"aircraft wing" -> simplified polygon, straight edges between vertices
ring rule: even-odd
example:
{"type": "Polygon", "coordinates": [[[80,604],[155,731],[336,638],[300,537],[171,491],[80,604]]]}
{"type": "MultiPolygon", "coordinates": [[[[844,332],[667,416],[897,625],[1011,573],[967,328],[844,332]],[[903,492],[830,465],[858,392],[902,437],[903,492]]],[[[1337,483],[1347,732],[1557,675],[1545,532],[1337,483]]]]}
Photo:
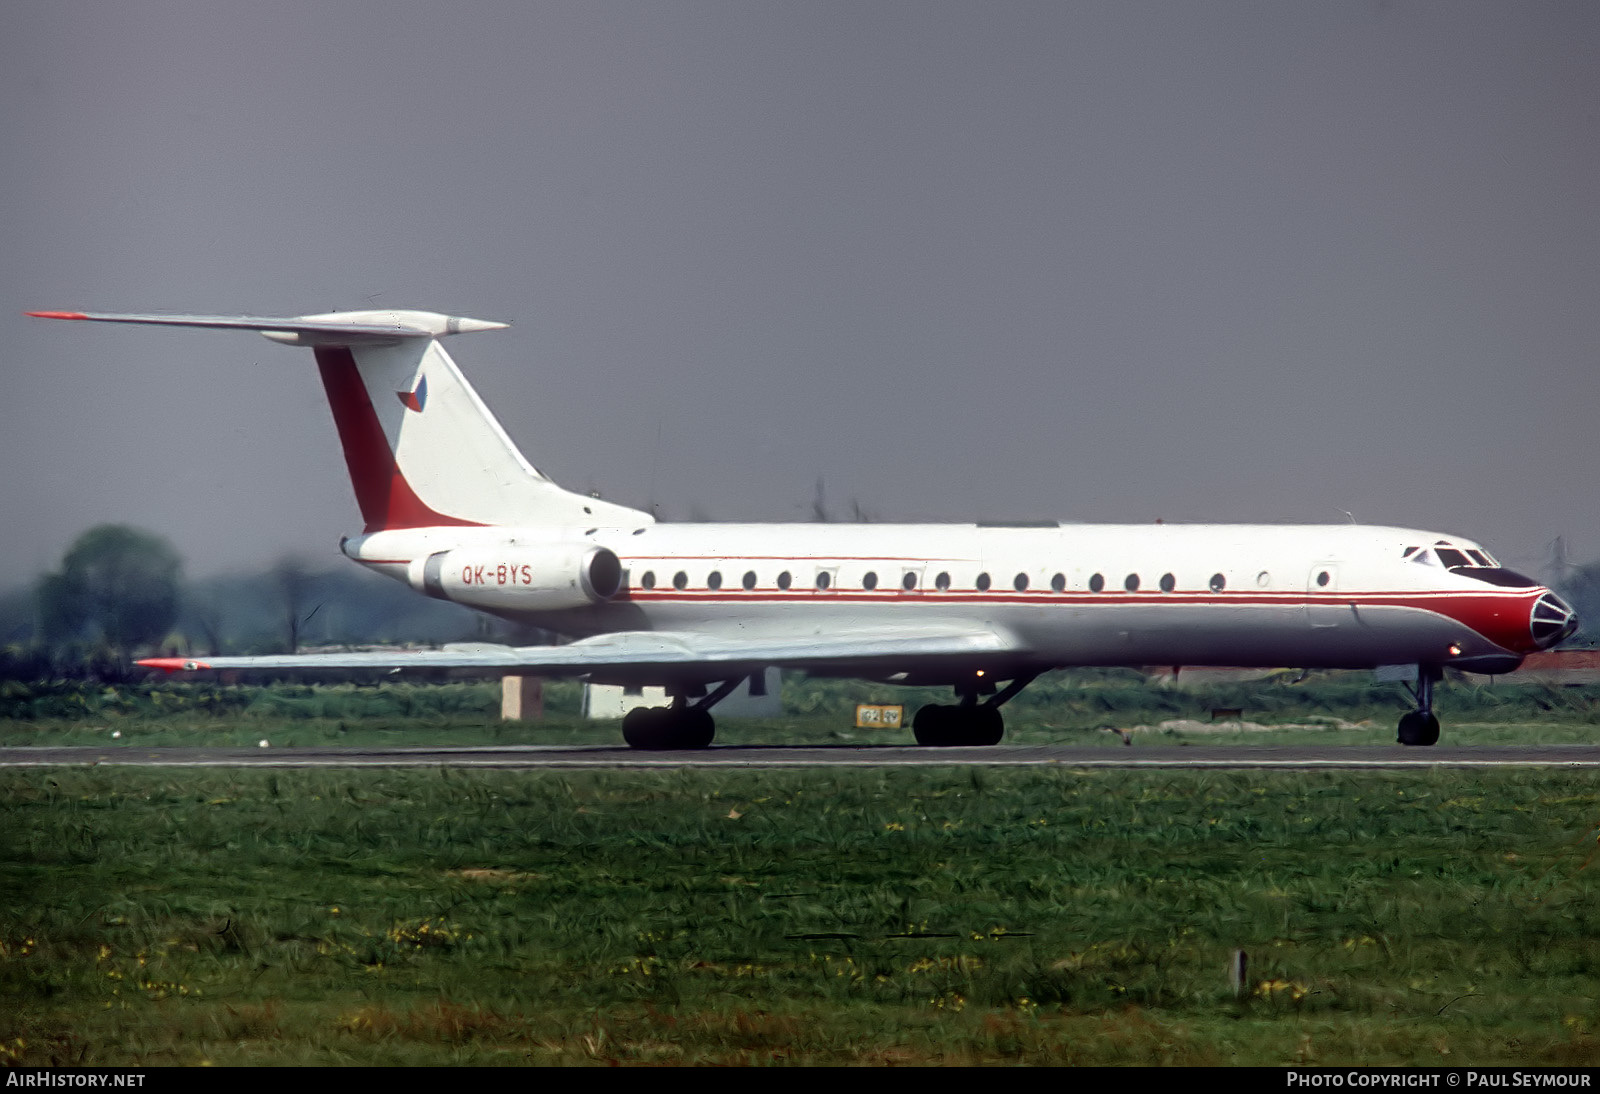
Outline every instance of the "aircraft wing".
{"type": "Polygon", "coordinates": [[[853,666],[908,666],[953,658],[1013,655],[1023,652],[1013,638],[990,628],[922,629],[843,631],[800,636],[778,636],[735,639],[692,632],[617,632],[558,646],[471,645],[432,650],[359,651],[316,654],[144,659],[137,663],[169,672],[206,670],[417,669],[482,668],[555,676],[696,677],[715,680],[771,666],[828,671],[853,666]]]}

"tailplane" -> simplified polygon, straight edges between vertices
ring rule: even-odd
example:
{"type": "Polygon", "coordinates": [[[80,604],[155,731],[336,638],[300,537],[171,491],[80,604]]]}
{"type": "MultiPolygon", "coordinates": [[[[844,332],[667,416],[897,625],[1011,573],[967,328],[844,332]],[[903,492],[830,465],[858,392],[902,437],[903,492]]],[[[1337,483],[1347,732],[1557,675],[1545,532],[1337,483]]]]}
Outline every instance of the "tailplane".
{"type": "Polygon", "coordinates": [[[507,324],[415,311],[371,311],[282,318],[47,312],[27,313],[46,318],[258,331],[272,340],[313,349],[338,432],[366,531],[441,526],[640,525],[654,522],[647,513],[565,491],[527,462],[439,343],[445,335],[506,328],[507,324]]]}

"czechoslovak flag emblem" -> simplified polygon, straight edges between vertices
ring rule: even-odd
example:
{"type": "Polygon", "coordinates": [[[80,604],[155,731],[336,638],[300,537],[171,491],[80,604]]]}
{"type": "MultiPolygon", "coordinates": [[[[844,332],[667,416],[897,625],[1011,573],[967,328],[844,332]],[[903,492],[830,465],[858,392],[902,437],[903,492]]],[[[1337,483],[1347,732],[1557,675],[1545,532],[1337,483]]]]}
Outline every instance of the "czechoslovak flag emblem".
{"type": "Polygon", "coordinates": [[[397,397],[406,408],[420,413],[424,408],[427,396],[427,387],[425,374],[419,378],[414,390],[407,392],[397,392],[397,397]]]}

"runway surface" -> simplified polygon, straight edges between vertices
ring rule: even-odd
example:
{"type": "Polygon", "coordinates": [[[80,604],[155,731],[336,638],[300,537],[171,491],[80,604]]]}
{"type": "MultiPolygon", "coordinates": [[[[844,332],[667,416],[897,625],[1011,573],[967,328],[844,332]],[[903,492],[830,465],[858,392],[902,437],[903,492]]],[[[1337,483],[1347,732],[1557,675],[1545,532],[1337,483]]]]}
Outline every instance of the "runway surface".
{"type": "Polygon", "coordinates": [[[435,767],[525,769],[881,767],[962,765],[1103,768],[1324,769],[1552,766],[1600,766],[1600,746],[1354,747],[1087,747],[1013,745],[982,748],[942,748],[846,745],[821,747],[722,746],[692,751],[641,752],[622,747],[546,746],[429,748],[0,747],[0,767],[81,766],[330,768],[435,767]]]}

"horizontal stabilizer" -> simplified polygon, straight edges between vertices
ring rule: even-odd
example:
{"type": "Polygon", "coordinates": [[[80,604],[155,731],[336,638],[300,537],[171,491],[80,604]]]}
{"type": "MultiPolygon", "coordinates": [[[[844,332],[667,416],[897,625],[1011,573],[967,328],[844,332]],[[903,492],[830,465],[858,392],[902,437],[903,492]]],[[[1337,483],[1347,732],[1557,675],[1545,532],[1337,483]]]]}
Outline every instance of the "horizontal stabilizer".
{"type": "Polygon", "coordinates": [[[84,321],[258,331],[278,340],[303,345],[340,345],[440,337],[451,334],[504,329],[510,324],[418,311],[384,311],[346,312],[296,317],[214,316],[37,311],[25,313],[33,317],[84,321]]]}
{"type": "Polygon", "coordinates": [[[644,527],[654,522],[650,514],[561,489],[525,459],[439,342],[446,335],[502,329],[509,324],[414,310],[371,310],[284,317],[42,311],[28,312],[33,317],[108,323],[254,331],[274,342],[311,349],[328,399],[366,532],[429,527],[644,527]]]}

